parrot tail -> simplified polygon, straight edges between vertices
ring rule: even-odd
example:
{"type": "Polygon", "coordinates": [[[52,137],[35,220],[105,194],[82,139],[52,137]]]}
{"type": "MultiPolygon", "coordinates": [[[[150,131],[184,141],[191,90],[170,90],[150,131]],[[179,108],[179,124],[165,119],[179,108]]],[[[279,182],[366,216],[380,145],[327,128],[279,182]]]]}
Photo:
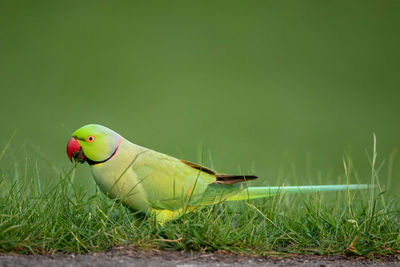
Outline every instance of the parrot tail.
{"type": "Polygon", "coordinates": [[[262,187],[249,187],[243,190],[236,194],[230,196],[225,199],[227,201],[241,200],[263,198],[273,196],[280,193],[308,193],[312,192],[333,191],[343,191],[352,190],[369,189],[373,187],[368,184],[345,184],[343,185],[322,185],[300,186],[284,186],[262,187]]]}

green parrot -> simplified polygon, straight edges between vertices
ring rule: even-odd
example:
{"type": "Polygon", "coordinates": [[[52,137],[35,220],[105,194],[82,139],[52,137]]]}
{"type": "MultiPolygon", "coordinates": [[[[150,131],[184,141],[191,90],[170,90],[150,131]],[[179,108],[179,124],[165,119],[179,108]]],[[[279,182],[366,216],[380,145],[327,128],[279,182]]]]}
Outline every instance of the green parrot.
{"type": "Polygon", "coordinates": [[[81,163],[87,162],[90,166],[95,182],[108,197],[119,200],[125,205],[132,209],[147,214],[155,215],[157,221],[161,224],[177,218],[185,212],[192,211],[203,206],[225,201],[252,199],[272,196],[280,192],[291,193],[301,193],[321,191],[338,191],[356,189],[368,189],[368,184],[298,186],[248,187],[247,181],[254,180],[258,176],[250,175],[237,175],[219,174],[212,170],[194,163],[172,157],[132,143],[111,129],[97,124],[90,124],[82,127],[74,132],[67,145],[67,153],[70,160],[74,159],[81,163]]]}

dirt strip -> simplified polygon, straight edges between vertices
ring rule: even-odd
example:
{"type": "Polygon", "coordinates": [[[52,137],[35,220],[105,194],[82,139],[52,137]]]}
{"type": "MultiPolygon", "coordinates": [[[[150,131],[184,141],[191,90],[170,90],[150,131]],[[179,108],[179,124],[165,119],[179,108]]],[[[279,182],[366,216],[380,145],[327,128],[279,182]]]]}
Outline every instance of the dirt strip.
{"type": "Polygon", "coordinates": [[[314,256],[292,255],[278,258],[272,257],[254,257],[216,253],[207,254],[193,253],[185,253],[174,251],[140,250],[125,248],[118,248],[106,252],[90,254],[77,255],[73,254],[67,255],[0,255],[0,266],[66,266],[85,266],[89,267],[100,266],[116,266],[120,267],[129,266],[220,266],[316,266],[320,267],[325,266],[400,266],[400,255],[395,255],[378,257],[373,260],[362,257],[332,256],[314,256]]]}

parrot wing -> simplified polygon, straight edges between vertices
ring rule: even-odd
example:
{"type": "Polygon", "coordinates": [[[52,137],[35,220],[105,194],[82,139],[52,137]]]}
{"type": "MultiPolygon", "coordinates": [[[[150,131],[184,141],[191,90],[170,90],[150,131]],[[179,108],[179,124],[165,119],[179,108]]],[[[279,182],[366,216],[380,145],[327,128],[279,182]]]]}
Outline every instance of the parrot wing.
{"type": "Polygon", "coordinates": [[[203,171],[203,169],[195,168],[176,158],[151,150],[147,150],[146,153],[142,153],[131,167],[137,177],[140,177],[140,184],[145,192],[147,202],[155,209],[163,209],[176,210],[181,208],[192,197],[199,199],[210,183],[214,183],[217,179],[214,172],[205,168],[208,171],[203,171]]]}
{"type": "MultiPolygon", "coordinates": [[[[154,209],[167,209],[174,210],[182,208],[185,204],[198,202],[203,196],[204,192],[209,192],[208,188],[210,184],[214,184],[229,185],[237,183],[256,179],[257,177],[253,175],[236,175],[218,174],[214,171],[206,167],[190,162],[184,160],[180,160],[170,156],[152,150],[148,150],[140,156],[132,167],[138,178],[142,176],[141,183],[142,187],[146,192],[147,200],[154,209]]],[[[234,187],[228,186],[226,190],[230,191],[234,187]]],[[[234,192],[238,192],[235,186],[234,192]]]]}

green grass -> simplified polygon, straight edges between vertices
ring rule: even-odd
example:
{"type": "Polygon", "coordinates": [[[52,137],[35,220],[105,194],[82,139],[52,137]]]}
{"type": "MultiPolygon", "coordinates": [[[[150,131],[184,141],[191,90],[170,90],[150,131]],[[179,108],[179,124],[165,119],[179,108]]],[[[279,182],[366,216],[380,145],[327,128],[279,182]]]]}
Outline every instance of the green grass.
{"type": "MultiPolygon", "coordinates": [[[[280,195],[263,200],[222,203],[190,213],[175,221],[160,225],[151,217],[137,219],[138,215],[121,205],[109,199],[90,185],[79,185],[75,180],[75,168],[65,171],[59,171],[58,176],[41,177],[39,163],[27,160],[23,168],[6,161],[6,147],[0,155],[1,166],[0,173],[0,252],[33,253],[45,254],[50,253],[81,253],[99,251],[118,245],[131,245],[141,248],[150,248],[195,251],[226,251],[238,253],[266,255],[291,253],[302,254],[308,253],[326,255],[345,254],[370,256],[397,253],[400,249],[400,211],[399,204],[395,197],[381,191],[383,186],[379,178],[379,172],[382,166],[376,167],[376,155],[375,148],[371,161],[371,183],[376,184],[376,189],[353,192],[323,193],[290,196],[280,195]]],[[[350,159],[346,159],[344,166],[347,180],[354,182],[357,177],[350,159]]]]}

